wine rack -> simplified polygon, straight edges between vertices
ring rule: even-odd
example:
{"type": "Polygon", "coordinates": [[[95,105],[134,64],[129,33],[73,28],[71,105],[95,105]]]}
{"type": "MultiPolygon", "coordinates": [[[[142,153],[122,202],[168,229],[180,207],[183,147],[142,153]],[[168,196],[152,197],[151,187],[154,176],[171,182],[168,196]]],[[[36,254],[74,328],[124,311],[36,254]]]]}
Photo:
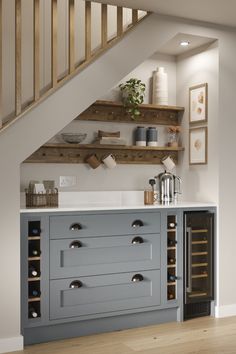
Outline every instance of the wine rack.
{"type": "Polygon", "coordinates": [[[41,222],[37,220],[35,221],[28,221],[28,318],[33,319],[41,317],[41,277],[40,279],[41,271],[41,222]]]}
{"type": "Polygon", "coordinates": [[[167,297],[168,301],[177,299],[176,298],[176,288],[177,282],[176,267],[177,251],[176,253],[177,247],[176,231],[177,221],[176,223],[177,216],[175,215],[168,215],[167,218],[167,297]]]}

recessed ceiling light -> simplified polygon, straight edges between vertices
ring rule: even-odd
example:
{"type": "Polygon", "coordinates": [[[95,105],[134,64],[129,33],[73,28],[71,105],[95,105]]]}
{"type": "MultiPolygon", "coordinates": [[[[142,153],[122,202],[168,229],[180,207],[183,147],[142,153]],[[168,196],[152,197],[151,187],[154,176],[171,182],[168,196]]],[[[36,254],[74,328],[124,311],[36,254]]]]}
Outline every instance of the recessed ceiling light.
{"type": "Polygon", "coordinates": [[[190,43],[190,42],[186,40],[182,40],[180,43],[180,46],[185,47],[187,47],[190,43]]]}

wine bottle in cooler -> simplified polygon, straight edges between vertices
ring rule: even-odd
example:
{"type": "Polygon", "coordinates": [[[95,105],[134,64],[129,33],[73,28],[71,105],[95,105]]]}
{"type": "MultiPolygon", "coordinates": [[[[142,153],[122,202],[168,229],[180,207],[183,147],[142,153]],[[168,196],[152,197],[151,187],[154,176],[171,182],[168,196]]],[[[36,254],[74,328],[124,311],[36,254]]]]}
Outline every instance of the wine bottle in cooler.
{"type": "Polygon", "coordinates": [[[40,276],[40,272],[35,266],[31,265],[30,264],[28,271],[29,278],[30,277],[38,277],[40,276]]]}
{"type": "Polygon", "coordinates": [[[35,307],[31,306],[29,308],[28,317],[31,318],[36,318],[40,317],[40,313],[39,312],[35,307]]]}

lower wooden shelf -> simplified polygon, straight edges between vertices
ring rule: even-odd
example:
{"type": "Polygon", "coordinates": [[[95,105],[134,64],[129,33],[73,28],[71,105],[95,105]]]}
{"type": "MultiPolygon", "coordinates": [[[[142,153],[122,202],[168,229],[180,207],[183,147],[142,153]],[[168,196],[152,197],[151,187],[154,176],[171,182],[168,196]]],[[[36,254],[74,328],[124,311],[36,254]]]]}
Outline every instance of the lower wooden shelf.
{"type": "Polygon", "coordinates": [[[177,165],[178,161],[178,152],[185,150],[181,147],[150,147],[128,146],[105,145],[85,144],[46,144],[41,147],[23,162],[30,163],[84,163],[87,156],[95,153],[100,161],[106,154],[112,153],[114,156],[118,164],[160,164],[162,159],[167,155],[172,157],[172,158],[177,165]]]}

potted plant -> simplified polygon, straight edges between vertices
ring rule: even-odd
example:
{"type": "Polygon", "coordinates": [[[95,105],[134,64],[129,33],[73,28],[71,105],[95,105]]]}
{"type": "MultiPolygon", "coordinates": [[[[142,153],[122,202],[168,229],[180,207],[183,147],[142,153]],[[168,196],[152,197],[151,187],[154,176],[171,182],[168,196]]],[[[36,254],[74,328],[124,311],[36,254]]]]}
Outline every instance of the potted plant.
{"type": "Polygon", "coordinates": [[[132,119],[134,119],[140,115],[139,105],[143,103],[145,92],[146,85],[145,84],[141,82],[141,80],[134,78],[132,78],[127,81],[124,83],[120,83],[119,87],[122,93],[122,100],[127,112],[131,115],[132,119]]]}

